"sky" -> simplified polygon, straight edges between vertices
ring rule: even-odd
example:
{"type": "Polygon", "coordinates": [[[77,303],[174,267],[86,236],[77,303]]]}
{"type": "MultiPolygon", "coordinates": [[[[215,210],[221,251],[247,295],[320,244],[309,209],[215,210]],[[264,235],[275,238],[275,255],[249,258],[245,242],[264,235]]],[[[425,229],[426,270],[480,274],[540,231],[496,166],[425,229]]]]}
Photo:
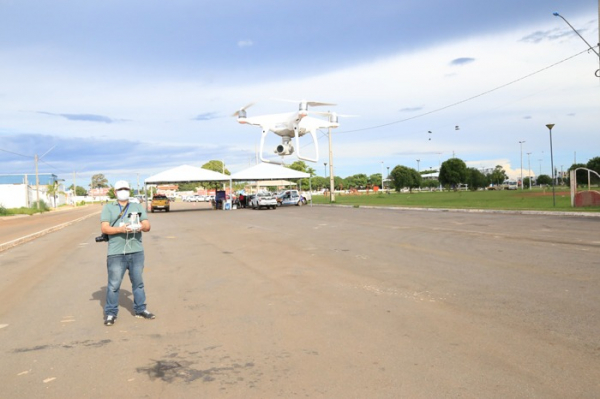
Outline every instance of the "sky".
{"type": "MultiPolygon", "coordinates": [[[[183,164],[200,166],[211,160],[221,160],[232,174],[256,163],[261,128],[239,124],[231,114],[246,104],[256,102],[247,112],[249,116],[297,111],[299,100],[326,102],[338,105],[310,109],[344,114],[331,137],[335,176],[386,173],[399,164],[420,170],[433,170],[450,157],[461,158],[469,167],[492,168],[501,164],[513,179],[525,175],[551,174],[551,157],[558,171],[600,155],[600,79],[594,75],[599,66],[599,59],[555,12],[559,12],[594,47],[599,41],[597,0],[541,0],[489,2],[478,0],[376,0],[372,2],[322,1],[203,1],[199,0],[143,1],[0,0],[0,174],[35,173],[35,155],[40,173],[54,173],[68,185],[74,181],[87,189],[93,174],[103,173],[112,185],[121,178],[142,186],[146,177],[183,164]],[[555,123],[550,141],[548,123],[555,123]]],[[[318,131],[318,163],[306,162],[320,177],[329,172],[328,131],[318,131]]],[[[281,139],[269,133],[264,156],[277,161],[272,151],[281,139]]],[[[310,136],[301,137],[301,152],[315,156],[310,136]]],[[[290,164],[298,159],[294,153],[283,160],[290,164]]]]}

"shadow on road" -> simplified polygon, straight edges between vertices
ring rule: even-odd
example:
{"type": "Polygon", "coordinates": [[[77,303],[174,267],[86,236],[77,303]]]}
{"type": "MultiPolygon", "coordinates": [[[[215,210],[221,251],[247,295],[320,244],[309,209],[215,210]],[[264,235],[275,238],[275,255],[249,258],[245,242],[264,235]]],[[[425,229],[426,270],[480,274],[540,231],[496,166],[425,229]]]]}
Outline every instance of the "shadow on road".
{"type": "MultiPolygon", "coordinates": [[[[130,314],[134,315],[134,310],[133,297],[131,292],[122,288],[121,287],[119,297],[119,306],[124,308],[128,310],[130,314]]],[[[105,286],[93,293],[90,301],[98,301],[99,305],[103,312],[106,301],[106,291],[107,287],[105,286]]]]}

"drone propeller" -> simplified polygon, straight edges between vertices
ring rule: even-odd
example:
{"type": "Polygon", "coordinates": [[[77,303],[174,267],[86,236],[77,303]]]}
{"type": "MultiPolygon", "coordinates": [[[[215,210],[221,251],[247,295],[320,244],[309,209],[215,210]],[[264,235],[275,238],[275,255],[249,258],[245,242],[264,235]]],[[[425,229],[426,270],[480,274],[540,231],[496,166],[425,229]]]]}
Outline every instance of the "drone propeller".
{"type": "Polygon", "coordinates": [[[255,103],[256,102],[251,102],[253,103],[250,103],[241,108],[233,114],[232,113],[232,117],[246,117],[246,109],[254,105],[255,103]]]}
{"type": "Polygon", "coordinates": [[[300,100],[278,99],[276,100],[280,101],[298,103],[300,104],[300,109],[303,110],[307,110],[309,106],[313,107],[314,106],[334,106],[338,105],[334,103],[329,103],[313,101],[300,100]]]}

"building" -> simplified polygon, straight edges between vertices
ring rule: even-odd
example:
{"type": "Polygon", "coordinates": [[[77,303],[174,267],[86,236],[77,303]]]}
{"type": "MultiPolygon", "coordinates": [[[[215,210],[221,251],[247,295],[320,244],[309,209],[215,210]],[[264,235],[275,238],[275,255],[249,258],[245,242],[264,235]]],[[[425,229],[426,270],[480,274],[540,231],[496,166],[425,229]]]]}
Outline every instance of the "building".
{"type": "Polygon", "coordinates": [[[36,186],[36,174],[10,174],[0,175],[0,205],[6,208],[10,208],[31,207],[37,200],[44,201],[49,207],[54,207],[62,205],[67,202],[67,196],[62,182],[55,174],[42,173],[37,175],[39,182],[39,186],[36,186]],[[48,185],[56,185],[57,190],[56,196],[49,196],[48,191],[48,185]]]}

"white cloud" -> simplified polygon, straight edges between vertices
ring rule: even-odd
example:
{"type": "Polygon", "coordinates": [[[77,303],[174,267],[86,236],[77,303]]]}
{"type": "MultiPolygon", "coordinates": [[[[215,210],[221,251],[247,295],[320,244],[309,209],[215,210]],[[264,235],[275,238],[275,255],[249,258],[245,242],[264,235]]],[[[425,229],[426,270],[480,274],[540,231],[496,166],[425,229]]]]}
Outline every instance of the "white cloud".
{"type": "Polygon", "coordinates": [[[239,41],[238,41],[237,45],[242,48],[245,47],[250,47],[254,45],[253,41],[251,40],[241,40],[239,41]]]}

